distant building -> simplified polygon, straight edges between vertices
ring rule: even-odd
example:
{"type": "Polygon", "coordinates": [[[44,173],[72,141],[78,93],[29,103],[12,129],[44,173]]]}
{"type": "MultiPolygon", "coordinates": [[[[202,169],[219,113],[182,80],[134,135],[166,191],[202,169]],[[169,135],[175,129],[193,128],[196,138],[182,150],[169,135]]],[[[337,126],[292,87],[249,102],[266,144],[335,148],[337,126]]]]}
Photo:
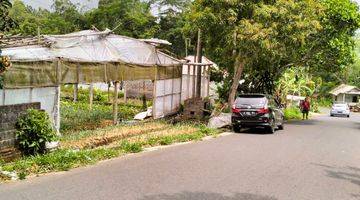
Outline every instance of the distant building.
{"type": "Polygon", "coordinates": [[[333,100],[336,102],[342,102],[347,103],[351,106],[352,105],[356,105],[360,100],[360,89],[355,86],[352,86],[343,84],[330,91],[330,94],[334,95],[333,96],[333,100]]]}

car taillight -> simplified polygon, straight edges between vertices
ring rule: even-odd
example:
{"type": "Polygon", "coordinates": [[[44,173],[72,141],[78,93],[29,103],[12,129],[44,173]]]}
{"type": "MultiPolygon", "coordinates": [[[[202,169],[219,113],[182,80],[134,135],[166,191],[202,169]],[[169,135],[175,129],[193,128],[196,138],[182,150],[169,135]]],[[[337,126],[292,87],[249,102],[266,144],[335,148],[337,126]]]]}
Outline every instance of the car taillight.
{"type": "Polygon", "coordinates": [[[256,111],[260,114],[265,114],[269,113],[269,109],[265,108],[262,108],[256,111]]]}
{"type": "Polygon", "coordinates": [[[235,105],[233,105],[232,108],[232,113],[240,113],[241,110],[238,108],[237,109],[235,105]]]}

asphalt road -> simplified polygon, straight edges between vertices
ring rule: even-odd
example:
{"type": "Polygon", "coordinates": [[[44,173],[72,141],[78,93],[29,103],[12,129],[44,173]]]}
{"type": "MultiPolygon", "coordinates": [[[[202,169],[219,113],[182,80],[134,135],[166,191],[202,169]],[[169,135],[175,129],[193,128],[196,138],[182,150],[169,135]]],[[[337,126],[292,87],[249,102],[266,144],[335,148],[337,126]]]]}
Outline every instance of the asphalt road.
{"type": "Polygon", "coordinates": [[[353,115],[350,119],[344,118],[331,118],[327,116],[321,116],[309,121],[294,122],[287,125],[284,131],[279,131],[276,135],[262,134],[255,130],[246,131],[240,134],[234,134],[211,140],[167,148],[160,150],[133,155],[104,162],[94,166],[33,178],[23,181],[0,185],[0,200],[22,199],[59,199],[63,200],[78,199],[177,200],[183,199],[204,200],[267,200],[283,199],[296,200],[343,200],[360,199],[360,115],[353,115]]]}

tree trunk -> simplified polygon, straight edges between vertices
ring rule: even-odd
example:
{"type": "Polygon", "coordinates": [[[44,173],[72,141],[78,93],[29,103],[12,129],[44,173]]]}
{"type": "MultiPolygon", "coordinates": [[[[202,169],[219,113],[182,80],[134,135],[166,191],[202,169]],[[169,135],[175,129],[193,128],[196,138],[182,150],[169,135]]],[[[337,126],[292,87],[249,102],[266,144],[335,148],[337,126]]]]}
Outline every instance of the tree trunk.
{"type": "Polygon", "coordinates": [[[232,87],[231,85],[228,101],[228,106],[230,107],[234,104],[235,96],[237,91],[238,85],[239,87],[239,82],[241,78],[245,63],[244,62],[241,58],[238,57],[236,60],[234,67],[236,68],[235,73],[233,78],[232,87]]]}

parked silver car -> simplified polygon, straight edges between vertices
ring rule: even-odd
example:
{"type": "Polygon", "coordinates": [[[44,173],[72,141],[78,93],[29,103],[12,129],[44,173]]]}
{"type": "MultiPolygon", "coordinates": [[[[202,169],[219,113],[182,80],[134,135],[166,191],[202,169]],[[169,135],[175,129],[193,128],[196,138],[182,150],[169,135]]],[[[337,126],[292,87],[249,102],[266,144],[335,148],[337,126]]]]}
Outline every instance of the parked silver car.
{"type": "Polygon", "coordinates": [[[343,116],[350,117],[350,109],[348,105],[349,104],[343,103],[334,103],[332,107],[330,112],[330,116],[343,116]]]}

